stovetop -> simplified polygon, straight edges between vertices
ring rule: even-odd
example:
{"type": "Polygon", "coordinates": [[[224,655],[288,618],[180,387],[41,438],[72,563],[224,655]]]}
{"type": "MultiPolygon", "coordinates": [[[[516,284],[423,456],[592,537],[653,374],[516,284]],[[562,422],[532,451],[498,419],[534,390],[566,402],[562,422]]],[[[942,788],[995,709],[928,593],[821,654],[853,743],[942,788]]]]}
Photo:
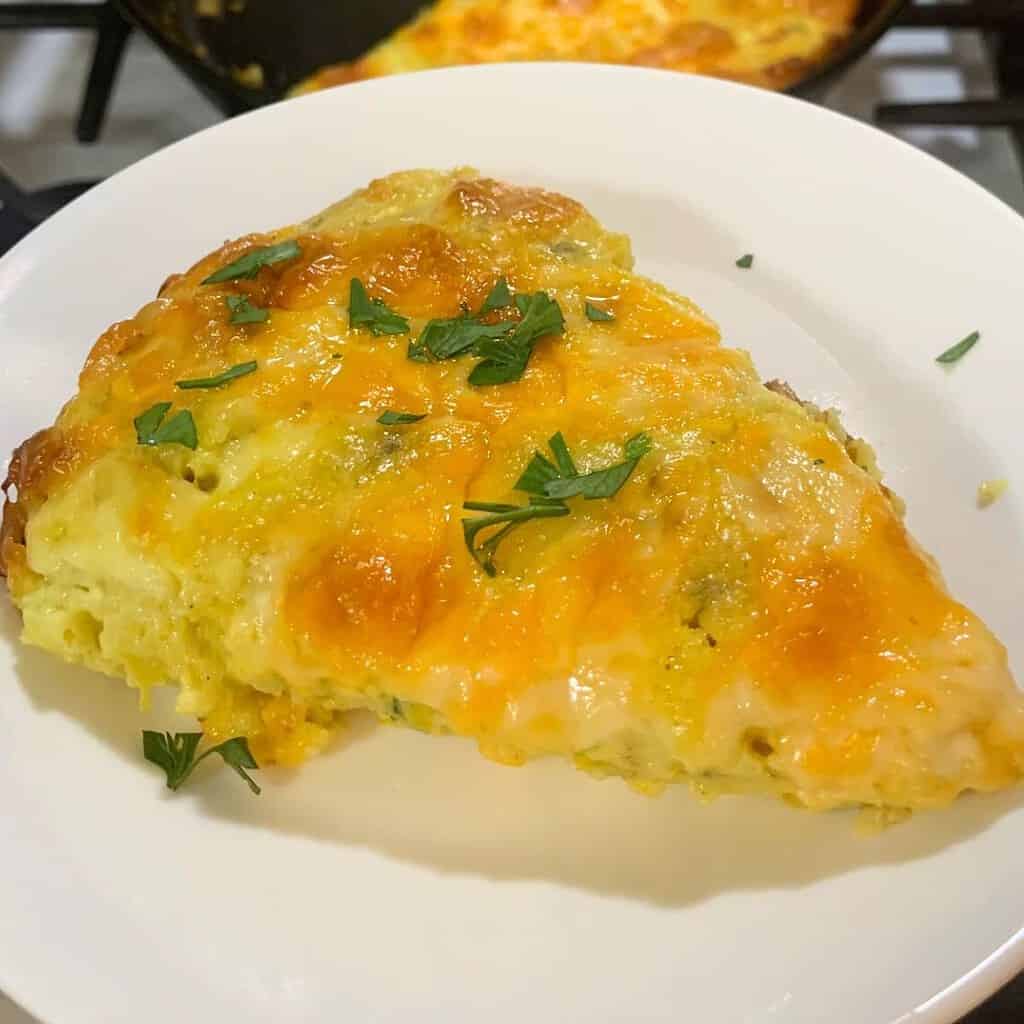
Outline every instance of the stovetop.
{"type": "MultiPolygon", "coordinates": [[[[1024,153],[1016,150],[1011,132],[1001,126],[980,127],[975,123],[942,123],[941,118],[965,120],[970,111],[956,108],[939,111],[920,108],[922,104],[955,104],[970,100],[984,102],[997,94],[996,74],[990,51],[992,42],[978,32],[922,28],[891,29],[866,59],[855,65],[830,93],[826,105],[838,111],[875,124],[884,121],[888,131],[954,167],[1005,201],[1019,212],[1024,213],[1024,153]]],[[[1024,75],[1017,81],[1020,92],[1016,102],[1024,105],[1024,75]]],[[[1018,111],[1020,131],[1024,131],[1024,110],[1018,111]]],[[[1024,12],[1024,0],[1017,1],[1024,12]]],[[[1019,34],[1024,41],[1024,25],[1019,34]]]]}

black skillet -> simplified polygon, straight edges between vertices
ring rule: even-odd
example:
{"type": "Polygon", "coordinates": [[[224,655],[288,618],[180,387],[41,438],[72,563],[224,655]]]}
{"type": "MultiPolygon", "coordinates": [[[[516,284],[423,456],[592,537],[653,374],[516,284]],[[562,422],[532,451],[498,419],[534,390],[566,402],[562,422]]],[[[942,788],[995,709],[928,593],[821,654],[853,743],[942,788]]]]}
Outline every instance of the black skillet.
{"type": "MultiPolygon", "coordinates": [[[[197,0],[117,0],[125,15],[145,30],[184,72],[225,112],[231,115],[281,98],[289,88],[324,65],[354,59],[409,19],[426,4],[424,0],[247,0],[243,3],[220,0],[228,12],[221,18],[198,15],[197,0]],[[254,66],[262,69],[262,85],[247,84],[239,78],[238,71],[254,66]]],[[[852,34],[804,79],[786,91],[807,98],[819,98],[826,87],[875,43],[905,4],[907,0],[863,0],[852,34]]]]}

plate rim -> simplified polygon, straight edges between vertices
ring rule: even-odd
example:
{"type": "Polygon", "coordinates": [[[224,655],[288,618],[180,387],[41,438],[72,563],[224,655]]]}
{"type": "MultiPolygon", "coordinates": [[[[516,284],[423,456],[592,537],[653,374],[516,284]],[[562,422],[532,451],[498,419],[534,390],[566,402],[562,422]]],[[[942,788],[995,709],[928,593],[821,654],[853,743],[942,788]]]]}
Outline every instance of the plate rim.
{"type": "Polygon", "coordinates": [[[566,75],[595,75],[658,79],[668,82],[688,82],[684,87],[743,94],[769,104],[794,105],[802,109],[805,116],[846,123],[848,128],[921,162],[1009,218],[1024,227],[1024,212],[1018,212],[1004,200],[965,174],[934,155],[865,121],[802,97],[729,80],[687,72],[637,66],[579,62],[536,61],[532,62],[502,62],[428,69],[361,80],[311,93],[285,98],[214,123],[160,148],[122,168],[74,199],[23,237],[0,257],[0,302],[3,298],[2,272],[13,258],[44,244],[55,223],[63,224],[70,210],[80,216],[110,190],[173,151],[199,144],[211,133],[225,131],[280,110],[283,105],[329,103],[339,88],[347,93],[395,87],[394,83],[441,77],[462,77],[527,74],[534,69],[566,75]]]}

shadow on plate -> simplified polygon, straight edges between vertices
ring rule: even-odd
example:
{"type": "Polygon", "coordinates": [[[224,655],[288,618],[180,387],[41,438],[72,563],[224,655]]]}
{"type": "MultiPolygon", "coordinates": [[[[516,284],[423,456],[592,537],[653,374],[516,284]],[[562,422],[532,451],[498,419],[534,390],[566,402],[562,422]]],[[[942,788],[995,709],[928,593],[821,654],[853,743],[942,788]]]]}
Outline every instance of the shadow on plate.
{"type": "MultiPolygon", "coordinates": [[[[192,729],[192,721],[168,713],[170,690],[154,703],[164,708],[140,714],[135,693],[117,681],[65,665],[37,650],[20,648],[15,672],[37,712],[67,716],[125,761],[125,769],[151,775],[153,799],[190,800],[207,819],[251,830],[253,842],[274,842],[275,833],[368,851],[443,874],[462,874],[503,881],[538,880],[666,906],[684,906],[735,890],[803,887],[827,877],[924,858],[979,834],[1020,802],[1018,793],[962,798],[951,810],[917,815],[908,822],[869,836],[856,833],[854,812],[815,815],[753,798],[726,797],[703,806],[681,785],[654,799],[637,795],[616,779],[598,782],[557,761],[538,762],[516,770],[481,759],[471,742],[452,737],[430,737],[376,723],[367,715],[355,714],[348,732],[326,753],[298,771],[271,769],[258,773],[264,794],[256,799],[231,772],[205,764],[187,789],[173,795],[164,789],[160,772],[141,758],[140,728],[192,729]]],[[[3,634],[14,643],[14,614],[3,614],[3,634]]]]}

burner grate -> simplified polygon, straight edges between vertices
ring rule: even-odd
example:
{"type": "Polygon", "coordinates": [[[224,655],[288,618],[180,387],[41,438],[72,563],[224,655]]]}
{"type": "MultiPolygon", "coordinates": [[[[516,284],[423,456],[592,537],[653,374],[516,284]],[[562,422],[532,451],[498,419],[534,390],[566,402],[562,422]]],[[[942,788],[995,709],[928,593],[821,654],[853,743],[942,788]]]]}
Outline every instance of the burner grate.
{"type": "Polygon", "coordinates": [[[81,142],[92,143],[98,138],[131,28],[111,1],[105,2],[81,3],[0,3],[0,30],[41,30],[66,29],[93,30],[96,35],[93,57],[81,104],[75,135],[81,142]]]}
{"type": "Polygon", "coordinates": [[[1009,129],[1019,160],[1024,166],[1024,4],[1019,0],[970,0],[960,3],[925,3],[915,0],[899,19],[898,27],[915,28],[968,29],[982,31],[993,62],[999,95],[988,99],[919,103],[892,103],[879,105],[875,112],[876,124],[886,127],[932,125],[1009,129]]]}

